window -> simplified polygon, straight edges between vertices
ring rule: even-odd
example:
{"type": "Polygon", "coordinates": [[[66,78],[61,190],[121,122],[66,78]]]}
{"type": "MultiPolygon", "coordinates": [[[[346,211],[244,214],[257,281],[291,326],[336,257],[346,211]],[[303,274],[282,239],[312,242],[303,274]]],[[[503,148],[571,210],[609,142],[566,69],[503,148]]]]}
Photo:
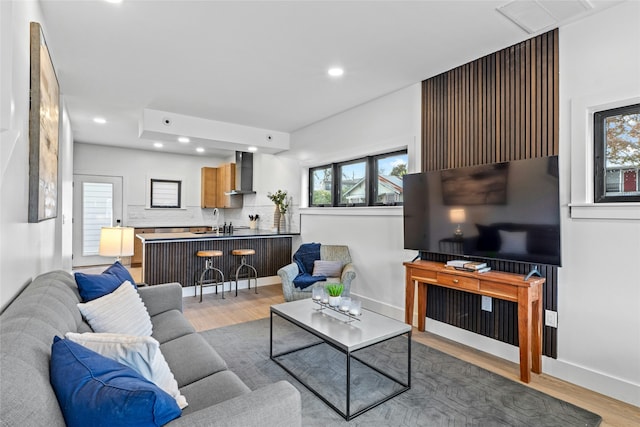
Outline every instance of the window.
{"type": "Polygon", "coordinates": [[[332,206],[333,184],[333,171],[331,166],[325,166],[321,167],[310,169],[310,206],[332,206]]]}
{"type": "Polygon", "coordinates": [[[399,151],[316,167],[309,170],[309,206],[317,207],[338,206],[370,206],[379,205],[388,206],[401,205],[403,201],[403,183],[402,178],[407,172],[408,157],[407,150],[399,151]]]}
{"type": "Polygon", "coordinates": [[[181,181],[176,181],[155,179],[151,179],[151,193],[150,208],[181,208],[181,181]]]}
{"type": "Polygon", "coordinates": [[[595,203],[620,202],[640,202],[640,104],[633,105],[596,112],[594,116],[594,174],[595,178],[594,187],[594,199],[595,203]]]}
{"type": "Polygon", "coordinates": [[[367,165],[366,161],[359,160],[350,162],[340,163],[337,166],[339,184],[338,187],[338,194],[339,206],[344,206],[367,205],[368,198],[367,197],[368,190],[367,181],[367,165]]]}

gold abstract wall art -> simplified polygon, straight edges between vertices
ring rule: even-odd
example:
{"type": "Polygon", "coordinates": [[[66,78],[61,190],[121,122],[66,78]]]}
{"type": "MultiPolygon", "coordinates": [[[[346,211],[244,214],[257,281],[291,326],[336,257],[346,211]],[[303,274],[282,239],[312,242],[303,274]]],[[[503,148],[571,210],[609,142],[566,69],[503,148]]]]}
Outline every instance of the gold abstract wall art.
{"type": "Polygon", "coordinates": [[[55,72],[40,24],[31,21],[30,26],[30,102],[29,125],[29,201],[28,218],[29,222],[38,222],[57,217],[58,186],[59,106],[59,87],[55,72]]]}

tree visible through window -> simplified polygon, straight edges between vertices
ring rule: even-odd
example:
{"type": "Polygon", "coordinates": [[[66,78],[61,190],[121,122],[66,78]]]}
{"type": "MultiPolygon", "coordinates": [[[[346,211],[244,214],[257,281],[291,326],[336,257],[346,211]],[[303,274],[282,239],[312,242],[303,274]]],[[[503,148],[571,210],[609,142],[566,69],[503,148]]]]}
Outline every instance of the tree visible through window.
{"type": "Polygon", "coordinates": [[[309,206],[348,206],[401,205],[403,201],[403,176],[407,173],[408,165],[408,157],[407,150],[401,150],[396,152],[388,153],[316,167],[309,170],[309,206]]]}
{"type": "Polygon", "coordinates": [[[630,202],[640,201],[640,104],[633,105],[594,113],[595,183],[594,202],[630,202]]]}

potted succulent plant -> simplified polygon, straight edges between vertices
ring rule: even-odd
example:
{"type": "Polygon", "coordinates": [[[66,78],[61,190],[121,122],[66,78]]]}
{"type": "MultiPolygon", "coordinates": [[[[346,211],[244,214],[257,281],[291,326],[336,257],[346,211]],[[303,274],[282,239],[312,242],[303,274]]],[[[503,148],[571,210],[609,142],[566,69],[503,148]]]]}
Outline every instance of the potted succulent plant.
{"type": "Polygon", "coordinates": [[[339,305],[340,301],[340,297],[343,291],[344,287],[342,283],[334,283],[326,285],[326,289],[327,293],[329,296],[329,306],[335,307],[339,305]]]}

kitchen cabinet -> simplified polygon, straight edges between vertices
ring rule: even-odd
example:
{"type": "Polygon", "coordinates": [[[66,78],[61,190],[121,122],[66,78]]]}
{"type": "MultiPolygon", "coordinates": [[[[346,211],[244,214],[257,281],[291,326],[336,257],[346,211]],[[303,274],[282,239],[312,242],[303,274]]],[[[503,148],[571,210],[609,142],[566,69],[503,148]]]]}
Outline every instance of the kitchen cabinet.
{"type": "Polygon", "coordinates": [[[154,233],[156,228],[135,228],[134,231],[134,253],[131,259],[131,266],[135,267],[142,265],[143,254],[142,253],[143,249],[143,245],[141,240],[135,237],[137,234],[148,233],[154,233]]]}
{"type": "Polygon", "coordinates": [[[208,167],[201,168],[201,208],[242,208],[243,197],[237,195],[233,196],[226,194],[235,189],[236,183],[236,167],[235,163],[227,163],[216,168],[208,167]]]}

